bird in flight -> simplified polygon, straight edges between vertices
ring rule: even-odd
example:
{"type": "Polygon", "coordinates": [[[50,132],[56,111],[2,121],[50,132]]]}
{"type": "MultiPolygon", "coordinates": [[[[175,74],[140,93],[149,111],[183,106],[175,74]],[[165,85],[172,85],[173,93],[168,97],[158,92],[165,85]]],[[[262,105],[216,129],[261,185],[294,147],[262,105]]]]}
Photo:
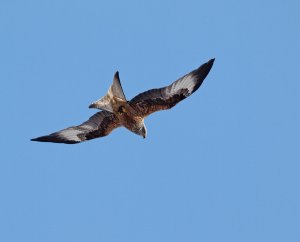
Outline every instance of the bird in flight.
{"type": "Polygon", "coordinates": [[[143,120],[149,115],[157,111],[169,109],[173,107],[178,103],[192,94],[198,89],[210,71],[214,62],[213,58],[196,69],[182,77],[168,86],[161,88],[149,90],[139,94],[129,101],[126,98],[121,85],[118,72],[114,74],[113,82],[105,96],[91,104],[88,108],[94,108],[102,110],[93,115],[85,122],[77,126],[73,126],[51,134],[32,139],[32,141],[48,142],[72,144],[78,143],[92,139],[106,136],[109,134],[115,129],[123,126],[132,132],[146,139],[147,131],[143,120]]]}

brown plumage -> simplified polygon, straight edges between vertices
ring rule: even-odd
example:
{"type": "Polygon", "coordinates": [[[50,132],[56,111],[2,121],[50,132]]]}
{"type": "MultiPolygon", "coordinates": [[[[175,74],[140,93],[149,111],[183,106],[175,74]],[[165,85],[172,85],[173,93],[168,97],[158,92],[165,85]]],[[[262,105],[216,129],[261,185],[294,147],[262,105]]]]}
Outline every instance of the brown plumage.
{"type": "Polygon", "coordinates": [[[189,96],[198,89],[208,74],[214,62],[214,59],[211,60],[201,66],[197,69],[182,77],[170,85],[162,88],[149,90],[138,95],[131,100],[127,101],[121,85],[118,72],[114,75],[113,83],[110,87],[107,94],[102,98],[91,104],[89,107],[104,110],[97,113],[88,120],[80,125],[70,127],[48,135],[32,139],[34,141],[61,143],[73,144],[108,135],[113,129],[123,126],[129,130],[145,138],[147,133],[144,121],[145,117],[156,111],[170,109],[182,100],[189,96]]]}

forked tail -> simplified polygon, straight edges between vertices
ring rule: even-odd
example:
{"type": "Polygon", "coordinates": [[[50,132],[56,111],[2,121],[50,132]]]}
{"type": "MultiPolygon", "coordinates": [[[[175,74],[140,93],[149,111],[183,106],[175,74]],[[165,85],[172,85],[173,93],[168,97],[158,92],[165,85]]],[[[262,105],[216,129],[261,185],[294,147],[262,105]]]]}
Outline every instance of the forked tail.
{"type": "Polygon", "coordinates": [[[94,108],[104,110],[111,112],[114,112],[118,107],[120,103],[128,102],[126,100],[126,99],[125,95],[123,91],[119,77],[119,73],[117,71],[114,76],[113,82],[108,91],[106,95],[100,99],[92,103],[89,107],[90,108],[94,108]]]}

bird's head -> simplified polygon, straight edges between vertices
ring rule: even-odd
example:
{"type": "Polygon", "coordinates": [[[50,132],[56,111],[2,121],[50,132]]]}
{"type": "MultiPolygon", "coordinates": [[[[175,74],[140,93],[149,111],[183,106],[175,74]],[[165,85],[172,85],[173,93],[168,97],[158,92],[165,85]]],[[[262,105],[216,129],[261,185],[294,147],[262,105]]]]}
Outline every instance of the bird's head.
{"type": "Polygon", "coordinates": [[[143,123],[139,128],[133,131],[135,133],[138,135],[143,136],[141,137],[146,138],[147,134],[147,130],[145,124],[143,123]]]}
{"type": "Polygon", "coordinates": [[[145,125],[143,123],[143,125],[140,131],[140,135],[145,139],[147,135],[147,130],[145,125]]]}

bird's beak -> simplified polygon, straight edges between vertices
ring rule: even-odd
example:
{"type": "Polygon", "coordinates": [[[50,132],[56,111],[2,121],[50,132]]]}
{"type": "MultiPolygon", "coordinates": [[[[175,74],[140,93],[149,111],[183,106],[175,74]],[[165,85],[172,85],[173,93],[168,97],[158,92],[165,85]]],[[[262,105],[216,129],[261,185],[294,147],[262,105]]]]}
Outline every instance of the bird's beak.
{"type": "Polygon", "coordinates": [[[143,135],[144,140],[146,137],[146,135],[143,135]]]}

